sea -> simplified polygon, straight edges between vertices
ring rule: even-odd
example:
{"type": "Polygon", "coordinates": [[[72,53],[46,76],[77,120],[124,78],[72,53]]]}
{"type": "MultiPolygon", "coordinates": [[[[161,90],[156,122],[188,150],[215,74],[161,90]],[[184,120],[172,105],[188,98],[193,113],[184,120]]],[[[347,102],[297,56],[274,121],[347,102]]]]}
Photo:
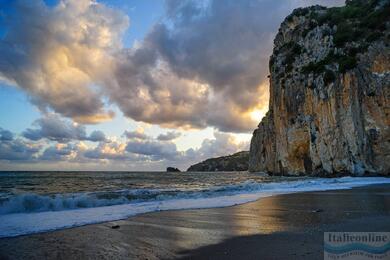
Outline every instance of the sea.
{"type": "Polygon", "coordinates": [[[0,237],[10,237],[67,228],[108,221],[120,220],[139,214],[164,210],[195,209],[231,206],[257,200],[263,197],[296,192],[315,191],[344,189],[373,184],[390,183],[390,178],[372,177],[313,178],[307,177],[274,177],[259,173],[237,172],[0,172],[0,237]]]}

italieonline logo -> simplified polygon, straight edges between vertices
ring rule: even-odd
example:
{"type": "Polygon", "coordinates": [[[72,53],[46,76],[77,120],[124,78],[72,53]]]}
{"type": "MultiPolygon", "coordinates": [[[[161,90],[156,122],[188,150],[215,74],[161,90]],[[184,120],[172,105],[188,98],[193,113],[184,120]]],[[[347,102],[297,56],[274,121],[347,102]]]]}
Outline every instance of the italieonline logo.
{"type": "Polygon", "coordinates": [[[386,260],[390,259],[390,232],[324,232],[324,259],[327,260],[332,259],[355,260],[378,259],[386,260]]]}

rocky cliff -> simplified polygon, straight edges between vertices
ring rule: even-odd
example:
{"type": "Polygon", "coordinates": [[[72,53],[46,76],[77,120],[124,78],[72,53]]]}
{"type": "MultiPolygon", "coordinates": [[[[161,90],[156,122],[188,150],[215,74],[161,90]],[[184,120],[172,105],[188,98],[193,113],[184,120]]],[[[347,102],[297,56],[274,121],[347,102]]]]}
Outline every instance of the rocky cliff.
{"type": "Polygon", "coordinates": [[[346,2],[346,6],[328,9],[318,6],[295,10],[281,25],[274,42],[274,49],[270,61],[270,96],[269,111],[253,134],[250,150],[249,171],[263,171],[275,174],[287,174],[291,175],[312,174],[323,175],[350,174],[357,175],[378,174],[389,175],[390,169],[390,98],[390,38],[389,27],[390,7],[389,0],[366,1],[351,0],[346,2]]]}
{"type": "Polygon", "coordinates": [[[248,167],[249,151],[242,151],[232,155],[215,158],[208,159],[204,161],[194,165],[190,166],[187,171],[248,171],[248,167]]]}

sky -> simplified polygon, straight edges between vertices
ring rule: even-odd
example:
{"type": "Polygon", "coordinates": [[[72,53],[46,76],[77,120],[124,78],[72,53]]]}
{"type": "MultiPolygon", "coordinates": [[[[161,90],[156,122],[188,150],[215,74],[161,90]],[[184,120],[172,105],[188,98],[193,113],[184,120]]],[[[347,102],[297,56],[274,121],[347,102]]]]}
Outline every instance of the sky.
{"type": "Polygon", "coordinates": [[[338,6],[344,3],[340,0],[121,0],[0,0],[0,170],[95,170],[160,171],[171,165],[184,170],[192,164],[206,159],[249,149],[251,134],[267,111],[269,98],[268,61],[272,51],[273,39],[281,22],[295,8],[313,5],[338,6]]]}

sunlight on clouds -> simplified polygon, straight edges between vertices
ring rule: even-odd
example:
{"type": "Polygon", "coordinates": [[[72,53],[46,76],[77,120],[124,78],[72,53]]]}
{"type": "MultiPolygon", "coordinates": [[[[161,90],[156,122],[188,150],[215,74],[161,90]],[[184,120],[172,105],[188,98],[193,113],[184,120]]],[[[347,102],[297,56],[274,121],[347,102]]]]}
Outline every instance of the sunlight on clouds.
{"type": "Polygon", "coordinates": [[[258,98],[258,104],[254,107],[249,110],[249,117],[253,120],[257,122],[260,122],[264,116],[265,116],[268,111],[269,97],[269,84],[268,80],[266,80],[261,84],[260,84],[258,88],[260,94],[258,98]]]}
{"type": "Polygon", "coordinates": [[[237,145],[239,145],[246,142],[247,143],[249,143],[252,137],[252,134],[233,134],[235,133],[231,134],[233,137],[232,142],[237,145]]]}
{"type": "MultiPolygon", "coordinates": [[[[195,21],[189,22],[188,27],[192,30],[185,30],[177,23],[171,28],[162,23],[154,25],[143,40],[133,48],[123,49],[122,38],[129,25],[129,18],[119,10],[111,8],[101,3],[85,0],[64,0],[51,9],[42,2],[24,9],[24,2],[14,7],[20,12],[17,24],[15,19],[10,19],[8,30],[11,34],[4,36],[9,46],[19,46],[20,41],[27,45],[24,52],[0,49],[5,61],[4,67],[0,65],[0,73],[2,77],[24,89],[33,97],[34,103],[43,111],[51,110],[84,124],[94,124],[110,120],[115,116],[107,102],[118,106],[125,116],[135,120],[170,128],[178,128],[183,130],[202,129],[211,126],[221,131],[232,132],[249,132],[258,123],[243,112],[257,104],[261,89],[256,88],[264,73],[263,60],[269,55],[262,52],[258,44],[250,43],[250,40],[262,40],[262,38],[248,39],[217,37],[213,30],[209,31],[195,21]],[[215,44],[208,46],[199,54],[197,43],[187,40],[193,38],[198,42],[202,42],[204,37],[215,38],[215,44]],[[243,55],[232,50],[242,45],[248,49],[243,55]],[[17,61],[16,66],[6,66],[17,61]],[[199,30],[199,35],[193,32],[199,30]]],[[[201,19],[217,24],[215,30],[228,29],[222,21],[225,17],[219,11],[220,5],[210,5],[211,13],[201,19]]],[[[240,26],[244,28],[253,22],[252,18],[257,21],[255,16],[239,22],[240,26]]],[[[245,6],[238,5],[234,12],[248,12],[245,6]]],[[[188,1],[184,5],[193,6],[195,2],[188,1]]],[[[233,11],[233,6],[228,5],[228,11],[233,11]]],[[[235,20],[231,25],[235,27],[235,20]]]]}
{"type": "Polygon", "coordinates": [[[11,13],[6,16],[7,24],[7,33],[2,41],[8,43],[0,47],[0,54],[3,61],[0,65],[0,73],[1,77],[27,91],[36,105],[45,112],[49,109],[54,111],[81,123],[97,123],[108,120],[114,116],[113,112],[107,110],[102,100],[102,92],[100,88],[112,77],[113,63],[112,52],[122,47],[121,38],[129,23],[127,17],[118,10],[110,9],[99,3],[87,0],[65,0],[60,2],[54,8],[50,8],[41,1],[37,1],[31,4],[27,1],[13,2],[8,3],[16,9],[17,18],[11,13]]]}
{"type": "Polygon", "coordinates": [[[214,129],[210,127],[201,130],[191,129],[193,130],[182,131],[184,130],[178,131],[183,134],[177,139],[173,141],[177,146],[178,150],[183,151],[184,151],[191,148],[196,149],[200,148],[202,144],[202,142],[206,139],[213,139],[214,137],[214,129]]]}
{"type": "Polygon", "coordinates": [[[114,146],[107,144],[103,145],[102,149],[101,150],[102,153],[107,154],[114,155],[121,154],[125,151],[126,145],[123,143],[121,143],[114,146]]]}
{"type": "Polygon", "coordinates": [[[282,19],[296,7],[309,4],[343,2],[336,0],[308,0],[276,1],[272,0],[208,1],[199,9],[199,1],[166,1],[168,12],[146,32],[144,39],[135,42],[132,48],[123,48],[123,40],[130,23],[129,17],[119,9],[94,0],[60,0],[56,6],[48,7],[43,0],[29,1],[4,1],[15,11],[4,15],[6,32],[0,43],[0,81],[24,90],[45,118],[36,120],[35,125],[15,137],[0,143],[4,161],[57,161],[60,166],[66,161],[87,167],[103,162],[112,167],[118,166],[116,162],[121,161],[123,169],[127,169],[127,163],[135,168],[148,166],[164,168],[168,162],[183,167],[212,156],[221,156],[248,148],[252,132],[268,110],[269,84],[267,77],[269,56],[272,51],[272,41],[282,19]],[[97,126],[87,126],[83,124],[100,124],[97,126]]]}
{"type": "Polygon", "coordinates": [[[77,144],[77,148],[81,151],[87,150],[88,148],[87,144],[84,143],[86,142],[81,141],[77,144]]]}
{"type": "MultiPolygon", "coordinates": [[[[216,157],[248,149],[249,142],[245,140],[244,135],[235,135],[219,132],[209,128],[212,134],[208,136],[206,131],[197,131],[193,134],[184,136],[191,141],[185,140],[185,144],[193,147],[179,149],[175,141],[182,137],[182,133],[175,131],[167,131],[157,136],[150,136],[146,135],[139,138],[135,135],[137,131],[127,132],[127,138],[116,141],[101,138],[100,142],[96,142],[97,130],[87,134],[84,129],[77,135],[62,138],[58,135],[57,140],[49,137],[53,134],[50,130],[58,127],[62,128],[66,126],[55,124],[53,117],[46,127],[42,125],[40,130],[41,138],[35,141],[22,137],[14,138],[15,134],[1,128],[0,149],[0,161],[6,165],[22,166],[25,162],[40,162],[30,169],[42,169],[46,166],[55,166],[53,162],[61,163],[68,162],[70,168],[75,166],[83,168],[79,164],[89,165],[93,162],[99,165],[103,162],[110,165],[111,170],[120,169],[128,164],[131,169],[139,169],[147,164],[155,170],[163,170],[168,165],[174,164],[182,169],[188,168],[190,164],[212,157],[216,157]],[[201,145],[195,143],[199,141],[201,145]]],[[[143,131],[140,127],[138,131],[143,131]]]]}
{"type": "Polygon", "coordinates": [[[263,117],[264,117],[268,110],[268,108],[259,109],[255,108],[255,109],[250,112],[249,112],[251,119],[253,119],[255,121],[260,122],[263,117]]]}
{"type": "Polygon", "coordinates": [[[281,21],[295,7],[317,3],[335,4],[339,0],[299,0],[289,1],[257,0],[224,1],[212,0],[201,3],[195,0],[166,2],[166,13],[145,33],[145,37],[130,48],[123,48],[123,41],[130,24],[130,18],[122,10],[97,1],[87,0],[61,0],[51,8],[42,0],[30,1],[7,1],[6,6],[15,11],[4,14],[5,33],[0,46],[0,77],[26,91],[35,105],[43,112],[52,111],[84,124],[96,124],[113,118],[112,106],[117,106],[125,116],[139,122],[144,122],[170,128],[178,128],[184,130],[213,127],[219,131],[249,133],[256,127],[267,103],[264,93],[268,91],[267,81],[269,55],[272,51],[272,40],[281,21]]]}
{"type": "Polygon", "coordinates": [[[82,116],[75,116],[73,119],[77,122],[87,124],[96,124],[112,120],[112,119],[115,115],[116,114],[112,111],[107,112],[109,113],[98,114],[82,116]]]}
{"type": "Polygon", "coordinates": [[[145,130],[143,126],[138,126],[135,131],[138,133],[144,134],[145,132],[145,130]]]}
{"type": "Polygon", "coordinates": [[[62,149],[66,147],[67,145],[68,144],[61,143],[57,143],[56,146],[57,149],[62,149]]]}

